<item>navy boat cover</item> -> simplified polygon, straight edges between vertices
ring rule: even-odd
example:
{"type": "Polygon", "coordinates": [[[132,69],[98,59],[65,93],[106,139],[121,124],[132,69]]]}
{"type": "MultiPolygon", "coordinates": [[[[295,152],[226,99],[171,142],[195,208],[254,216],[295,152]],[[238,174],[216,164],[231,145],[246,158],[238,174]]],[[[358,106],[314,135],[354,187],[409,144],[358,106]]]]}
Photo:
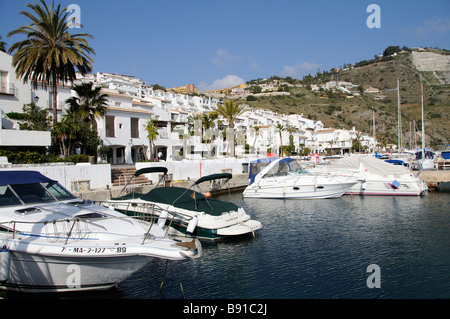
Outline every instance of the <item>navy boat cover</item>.
{"type": "Polygon", "coordinates": [[[46,182],[54,182],[54,180],[48,178],[37,171],[21,170],[23,171],[11,170],[0,170],[0,186],[8,185],[27,184],[46,182]]]}

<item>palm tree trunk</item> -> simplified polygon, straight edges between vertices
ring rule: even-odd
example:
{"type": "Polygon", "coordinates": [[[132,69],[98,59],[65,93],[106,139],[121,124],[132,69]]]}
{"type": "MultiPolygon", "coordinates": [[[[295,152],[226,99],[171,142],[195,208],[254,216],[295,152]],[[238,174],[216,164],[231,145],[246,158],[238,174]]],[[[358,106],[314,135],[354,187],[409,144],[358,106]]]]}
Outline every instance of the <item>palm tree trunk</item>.
{"type": "Polygon", "coordinates": [[[52,106],[53,110],[53,126],[58,122],[57,119],[57,78],[56,69],[54,66],[52,73],[53,73],[52,78],[53,94],[52,92],[53,104],[52,106]]]}
{"type": "Polygon", "coordinates": [[[234,123],[230,121],[229,123],[230,135],[230,139],[229,143],[232,143],[228,145],[232,146],[230,148],[230,150],[231,154],[230,155],[231,157],[235,157],[235,148],[234,127],[234,123]]]}

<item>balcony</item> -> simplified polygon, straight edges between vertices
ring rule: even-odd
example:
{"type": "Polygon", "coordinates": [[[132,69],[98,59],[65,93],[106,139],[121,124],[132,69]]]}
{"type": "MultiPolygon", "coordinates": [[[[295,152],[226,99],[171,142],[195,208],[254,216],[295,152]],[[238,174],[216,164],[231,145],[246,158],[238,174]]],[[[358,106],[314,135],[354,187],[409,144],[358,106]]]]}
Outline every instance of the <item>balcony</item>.
{"type": "Polygon", "coordinates": [[[0,83],[0,94],[15,96],[15,92],[16,90],[14,84],[10,83],[0,83]]]}

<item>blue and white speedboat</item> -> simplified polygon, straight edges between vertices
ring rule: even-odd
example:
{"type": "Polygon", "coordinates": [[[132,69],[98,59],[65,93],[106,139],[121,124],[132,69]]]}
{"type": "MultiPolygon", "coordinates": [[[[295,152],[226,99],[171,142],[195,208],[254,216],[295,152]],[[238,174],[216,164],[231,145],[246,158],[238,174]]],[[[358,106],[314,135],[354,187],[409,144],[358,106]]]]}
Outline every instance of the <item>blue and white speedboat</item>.
{"type": "Polygon", "coordinates": [[[198,240],[184,241],[166,237],[165,231],[158,225],[132,218],[113,210],[78,199],[60,185],[57,181],[50,179],[35,171],[18,171],[2,170],[0,176],[0,289],[34,292],[63,291],[106,289],[116,285],[144,266],[154,258],[169,260],[182,260],[201,256],[201,246],[198,240]]]}
{"type": "Polygon", "coordinates": [[[322,174],[312,173],[302,168],[298,161],[292,158],[278,158],[265,165],[255,176],[251,170],[249,178],[249,186],[243,191],[243,196],[247,198],[270,198],[293,199],[314,199],[337,198],[343,195],[349,188],[358,183],[355,179],[339,176],[336,174],[322,174]]]}

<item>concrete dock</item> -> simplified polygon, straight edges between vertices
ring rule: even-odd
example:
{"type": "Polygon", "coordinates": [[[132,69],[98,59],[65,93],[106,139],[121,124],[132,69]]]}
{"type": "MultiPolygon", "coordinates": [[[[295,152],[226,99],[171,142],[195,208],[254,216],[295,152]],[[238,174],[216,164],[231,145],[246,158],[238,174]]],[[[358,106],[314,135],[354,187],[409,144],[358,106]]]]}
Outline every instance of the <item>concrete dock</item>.
{"type": "MultiPolygon", "coordinates": [[[[123,186],[115,186],[105,189],[91,190],[74,194],[79,198],[94,201],[103,201],[107,199],[117,197],[122,192],[121,196],[125,195],[133,191],[133,190],[138,193],[146,193],[157,186],[151,182],[146,184],[132,184],[127,186],[125,191],[123,186]]],[[[240,174],[233,174],[232,179],[219,190],[215,190],[213,183],[207,182],[200,184],[200,191],[197,186],[194,190],[204,192],[209,192],[213,195],[228,192],[228,185],[231,192],[243,191],[248,184],[248,173],[244,173],[240,174]]],[[[170,186],[186,188],[190,188],[195,181],[189,180],[175,180],[166,182],[166,186],[170,186]]]]}
{"type": "Polygon", "coordinates": [[[425,171],[421,171],[418,175],[421,180],[425,181],[430,189],[431,190],[438,189],[445,186],[446,189],[449,186],[445,184],[450,183],[450,170],[423,170],[425,171]]]}

